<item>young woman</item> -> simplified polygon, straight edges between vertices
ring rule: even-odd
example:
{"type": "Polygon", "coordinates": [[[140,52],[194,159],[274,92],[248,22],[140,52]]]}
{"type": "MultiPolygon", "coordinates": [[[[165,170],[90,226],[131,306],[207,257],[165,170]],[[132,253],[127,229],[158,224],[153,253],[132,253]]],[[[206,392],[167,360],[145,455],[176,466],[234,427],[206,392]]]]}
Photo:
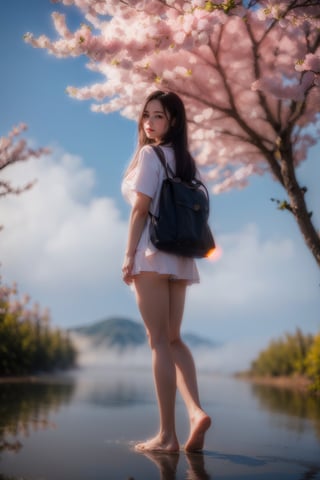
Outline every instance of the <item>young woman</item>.
{"type": "Polygon", "coordinates": [[[139,138],[137,151],[124,177],[122,188],[122,192],[132,206],[129,224],[127,246],[122,270],[124,281],[129,285],[133,283],[137,304],[144,322],[152,353],[152,364],[160,416],[160,424],[159,433],[153,438],[135,446],[137,450],[144,451],[158,451],[175,452],[180,450],[175,428],[175,409],[176,387],[180,391],[186,405],[190,422],[190,435],[184,447],[186,451],[197,451],[203,448],[205,433],[210,426],[211,420],[201,407],[199,398],[194,361],[188,348],[181,339],[180,332],[184,308],[187,285],[200,282],[198,272],[194,259],[182,257],[162,252],[154,247],[149,238],[149,211],[156,214],[162,181],[165,177],[164,167],[150,145],[160,145],[165,155],[167,163],[177,176],[185,180],[194,178],[196,171],[195,163],[188,150],[186,114],[182,101],[175,93],[156,91],[146,99],[138,124],[139,138]]]}

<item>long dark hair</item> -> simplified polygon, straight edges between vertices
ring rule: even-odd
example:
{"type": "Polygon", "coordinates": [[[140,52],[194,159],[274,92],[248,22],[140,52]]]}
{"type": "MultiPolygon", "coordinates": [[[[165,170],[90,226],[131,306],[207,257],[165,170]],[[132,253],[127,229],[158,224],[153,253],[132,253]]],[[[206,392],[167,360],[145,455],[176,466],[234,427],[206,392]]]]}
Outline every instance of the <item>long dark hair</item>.
{"type": "Polygon", "coordinates": [[[161,104],[165,113],[170,121],[170,126],[166,134],[161,140],[160,145],[170,144],[174,151],[176,163],[176,176],[185,181],[190,181],[195,177],[196,169],[195,161],[189,152],[188,147],[187,122],[184,104],[178,95],[172,92],[165,92],[158,90],[149,95],[146,99],[142,109],[138,123],[138,146],[137,151],[126,173],[127,174],[137,165],[137,158],[140,150],[144,145],[155,144],[154,140],[148,138],[145,133],[143,127],[143,114],[148,103],[153,100],[158,100],[161,104]]]}

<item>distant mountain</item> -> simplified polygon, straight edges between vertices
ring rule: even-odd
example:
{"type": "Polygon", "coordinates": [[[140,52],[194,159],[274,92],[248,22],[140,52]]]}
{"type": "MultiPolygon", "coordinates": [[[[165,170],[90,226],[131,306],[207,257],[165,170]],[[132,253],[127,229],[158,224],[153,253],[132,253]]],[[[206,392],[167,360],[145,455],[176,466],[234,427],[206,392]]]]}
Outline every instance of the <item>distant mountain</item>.
{"type": "Polygon", "coordinates": [[[129,346],[136,346],[144,344],[146,341],[146,337],[144,327],[140,324],[131,320],[122,318],[108,318],[87,326],[80,327],[73,329],[73,331],[82,335],[91,337],[95,345],[100,346],[104,344],[107,346],[116,346],[122,348],[129,346]]]}
{"type": "MultiPolygon", "coordinates": [[[[70,331],[74,332],[90,338],[96,346],[102,347],[100,346],[123,348],[142,345],[146,343],[146,336],[144,326],[141,324],[129,319],[115,317],[102,320],[89,325],[75,328],[70,331]]],[[[192,333],[187,333],[182,335],[184,340],[190,347],[214,347],[218,345],[207,339],[192,333]]]]}

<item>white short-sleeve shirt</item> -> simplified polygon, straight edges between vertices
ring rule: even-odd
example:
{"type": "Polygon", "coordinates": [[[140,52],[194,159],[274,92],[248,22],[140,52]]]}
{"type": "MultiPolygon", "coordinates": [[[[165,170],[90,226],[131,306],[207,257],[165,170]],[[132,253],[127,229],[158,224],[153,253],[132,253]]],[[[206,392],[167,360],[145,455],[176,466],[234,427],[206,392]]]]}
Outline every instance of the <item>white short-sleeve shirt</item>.
{"type": "MultiPolygon", "coordinates": [[[[135,257],[133,269],[133,276],[144,271],[152,271],[162,274],[170,275],[171,279],[182,279],[187,280],[189,284],[199,282],[199,273],[194,259],[179,256],[160,251],[152,243],[150,239],[149,232],[150,218],[148,218],[137,247],[135,257]]],[[[165,170],[159,158],[151,146],[146,145],[140,151],[136,168],[130,173],[129,177],[125,178],[122,184],[122,193],[128,202],[133,206],[137,192],[142,193],[151,198],[150,212],[156,215],[158,214],[158,206],[162,183],[166,176],[165,170]]],[[[173,149],[167,146],[161,146],[168,165],[174,173],[175,170],[175,161],[173,149]]]]}

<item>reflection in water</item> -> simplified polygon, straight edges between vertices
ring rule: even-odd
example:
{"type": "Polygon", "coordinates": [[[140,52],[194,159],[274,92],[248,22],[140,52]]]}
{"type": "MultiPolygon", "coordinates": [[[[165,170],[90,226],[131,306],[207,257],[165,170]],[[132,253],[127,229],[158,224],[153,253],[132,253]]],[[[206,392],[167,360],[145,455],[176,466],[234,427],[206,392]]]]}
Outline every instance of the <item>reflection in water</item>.
{"type": "MultiPolygon", "coordinates": [[[[231,378],[223,378],[206,375],[200,376],[203,398],[208,411],[215,419],[215,428],[209,431],[206,437],[206,449],[201,453],[191,454],[137,453],[131,448],[136,438],[144,438],[157,422],[157,409],[150,371],[140,371],[104,368],[99,371],[95,369],[77,371],[62,377],[50,377],[34,383],[0,383],[0,480],[28,479],[57,480],[129,480],[207,480],[219,478],[263,480],[273,478],[277,480],[320,480],[319,442],[311,425],[317,425],[319,433],[320,413],[319,399],[295,392],[239,382],[231,378]],[[54,426],[51,421],[56,422],[57,428],[51,430],[54,426]],[[40,430],[46,430],[38,434],[32,432],[40,430]]],[[[183,440],[188,433],[185,408],[180,398],[177,407],[177,426],[179,437],[183,440]]]]}
{"type": "MultiPolygon", "coordinates": [[[[217,452],[209,452],[204,452],[207,457],[211,457],[220,460],[226,461],[239,466],[260,467],[268,467],[269,463],[275,462],[279,463],[282,462],[286,463],[286,460],[280,458],[276,456],[272,457],[266,456],[261,456],[257,457],[235,454],[228,453],[228,454],[217,452]]],[[[300,477],[296,477],[300,480],[312,480],[318,478],[320,471],[320,467],[317,465],[312,465],[310,466],[305,466],[303,472],[300,477]]],[[[300,462],[296,462],[297,468],[300,466],[300,462]]],[[[205,479],[208,479],[212,477],[202,477],[205,479]]],[[[287,461],[289,465],[292,462],[287,461]]],[[[195,477],[200,479],[201,477],[195,477]]]]}
{"type": "Polygon", "coordinates": [[[91,370],[89,374],[85,370],[80,376],[80,380],[77,384],[76,391],[76,396],[86,402],[94,406],[105,407],[125,407],[153,402],[154,398],[152,379],[149,374],[135,372],[133,376],[132,372],[120,372],[116,370],[104,369],[104,372],[91,370]]]}
{"type": "Polygon", "coordinates": [[[320,404],[319,397],[309,394],[290,389],[281,388],[263,385],[253,384],[252,387],[252,391],[259,400],[262,407],[266,408],[273,413],[282,413],[288,415],[286,425],[287,427],[300,433],[304,432],[306,425],[305,419],[312,422],[318,438],[320,438],[320,404]]]}
{"type": "MultiPolygon", "coordinates": [[[[176,476],[179,459],[179,453],[150,452],[142,452],[141,454],[153,462],[159,468],[159,480],[176,480],[176,476]]],[[[188,480],[210,480],[211,478],[205,468],[204,456],[202,452],[196,453],[186,453],[186,457],[188,466],[185,478],[188,480]]]]}
{"type": "Polygon", "coordinates": [[[16,452],[22,448],[22,444],[19,436],[28,437],[31,431],[36,431],[55,427],[48,418],[49,414],[52,410],[56,411],[60,405],[70,402],[74,389],[73,383],[45,383],[40,381],[33,383],[28,382],[14,383],[4,383],[0,384],[0,452],[5,450],[16,452]]]}
{"type": "Polygon", "coordinates": [[[179,458],[179,453],[174,453],[154,452],[150,452],[146,452],[140,453],[143,455],[154,463],[158,467],[160,476],[160,480],[176,480],[176,474],[179,458]]]}
{"type": "Polygon", "coordinates": [[[190,454],[186,454],[187,459],[189,467],[188,471],[187,472],[187,480],[209,480],[212,478],[211,477],[207,472],[205,468],[204,456],[203,453],[199,452],[199,453],[190,454]]]}

